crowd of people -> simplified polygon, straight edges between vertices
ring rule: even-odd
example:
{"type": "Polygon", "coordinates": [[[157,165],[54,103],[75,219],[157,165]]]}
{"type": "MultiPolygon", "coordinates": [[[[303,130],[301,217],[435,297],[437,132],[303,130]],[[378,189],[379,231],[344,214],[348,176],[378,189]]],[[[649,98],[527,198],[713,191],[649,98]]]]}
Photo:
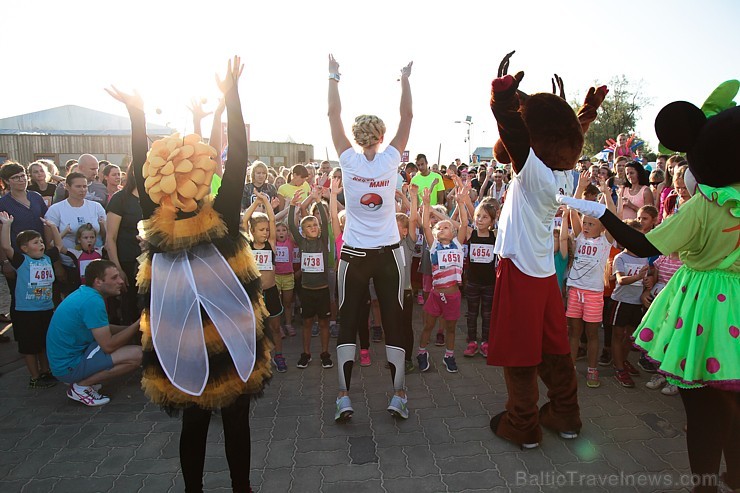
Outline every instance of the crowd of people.
{"type": "MultiPolygon", "coordinates": [[[[466,343],[458,345],[464,356],[487,355],[496,261],[493,251],[498,215],[511,179],[511,167],[494,161],[463,163],[458,159],[447,165],[430,164],[423,153],[412,162],[400,164],[394,176],[396,223],[408,255],[405,310],[411,310],[410,299],[424,307],[424,330],[416,352],[419,370],[426,371],[430,366],[427,345],[439,317],[444,319],[434,337],[434,344],[446,347],[443,362],[447,371],[456,372],[454,329],[463,316],[467,329],[466,343]],[[460,296],[467,300],[467,311],[461,311],[460,296]],[[440,247],[456,254],[437,254],[440,247]]],[[[280,339],[295,336],[294,315],[303,322],[303,350],[296,367],[305,369],[311,361],[311,336],[321,336],[321,366],[333,367],[329,339],[338,337],[341,323],[337,307],[337,266],[341,257],[345,219],[342,168],[325,161],[275,168],[257,160],[250,165],[241,200],[244,232],[250,235],[271,310],[276,346],[274,362],[279,373],[288,370],[280,339]]],[[[92,260],[107,258],[117,267],[124,284],[121,295],[109,297],[105,308],[111,323],[129,325],[139,318],[135,277],[142,243],[137,226],[141,218],[137,189],[118,166],[86,154],[68,162],[62,174],[51,160],[40,160],[26,166],[8,161],[0,169],[3,187],[0,209],[12,218],[2,227],[10,232],[10,246],[18,250],[17,235],[24,231],[35,231],[59,252],[54,264],[55,282],[49,284],[54,305],[85,283],[85,269],[92,260]]],[[[570,325],[574,360],[588,358],[588,386],[599,386],[598,366],[615,365],[618,383],[631,388],[639,369],[655,374],[654,366],[642,357],[636,365],[629,363],[629,335],[639,323],[642,312],[681,264],[676,255],[651,259],[645,265],[627,262],[597,221],[582,223],[581,215],[560,210],[555,220],[555,262],[570,325]],[[605,329],[603,349],[598,347],[598,328],[605,329]]],[[[584,156],[573,175],[578,197],[605,202],[632,225],[646,233],[676,211],[690,196],[683,178],[687,169],[685,157],[660,155],[650,171],[641,163],[621,156],[612,162],[594,162],[584,156]]],[[[372,279],[368,285],[365,316],[369,323],[360,325],[360,365],[371,365],[369,344],[383,339],[383,321],[372,279]]],[[[0,306],[7,306],[5,320],[16,320],[15,311],[16,268],[9,250],[0,252],[4,276],[10,289],[0,296],[0,306]]],[[[35,361],[27,358],[31,388],[54,386],[40,343],[32,346],[35,361]]],[[[407,344],[405,371],[413,371],[413,342],[407,344]]],[[[657,374],[646,385],[654,389],[665,385],[665,379],[657,374]]],[[[669,396],[678,392],[670,383],[661,391],[669,396]]],[[[406,331],[410,331],[411,313],[406,314],[406,331]]],[[[22,326],[15,330],[16,338],[24,336],[22,326]]]]}
{"type": "MultiPolygon", "coordinates": [[[[516,380],[516,368],[543,365],[501,363],[501,354],[488,355],[492,336],[511,337],[502,327],[512,321],[506,301],[514,297],[501,286],[526,285],[540,291],[550,279],[558,307],[542,306],[548,314],[566,313],[570,355],[537,353],[535,358],[559,357],[568,363],[549,361],[551,371],[572,374],[576,360],[587,359],[586,387],[600,387],[599,367],[613,366],[617,383],[631,389],[641,370],[654,375],[645,385],[671,396],[686,382],[657,371],[661,361],[646,350],[634,365],[630,361],[635,332],[639,327],[641,342],[650,343],[654,333],[642,322],[647,310],[683,264],[677,252],[620,245],[616,232],[628,239],[624,226],[645,236],[688,204],[697,187],[684,157],[661,155],[651,165],[624,150],[624,135],[619,135],[612,161],[594,162],[584,155],[574,170],[550,168],[528,149],[507,148],[513,164],[457,160],[445,166],[430,165],[424,153],[408,164],[399,161],[408,141],[412,117],[410,84],[411,62],[401,70],[400,128],[384,150],[385,124],[375,115],[359,115],[352,124],[352,135],[361,152],[354,150],[342,127],[338,62],[329,56],[329,123],[340,166],[324,161],[276,168],[260,161],[249,162],[237,86],[242,67],[237,57],[218,84],[225,98],[216,113],[229,112],[229,150],[225,159],[196,135],[155,142],[149,151],[141,97],[112,89],[107,92],[126,105],[132,122],[133,162],[126,170],[86,153],[65,164],[63,173],[48,159],[24,165],[9,160],[0,167],[0,260],[8,291],[0,290],[0,310],[9,321],[29,373],[29,389],[44,389],[66,382],[68,398],[93,407],[111,401],[100,392],[103,382],[145,366],[142,385],[149,398],[169,411],[182,410],[181,459],[189,486],[200,485],[210,413],[221,408],[227,437],[227,457],[249,461],[248,398],[261,394],[274,366],[280,374],[288,370],[281,339],[298,335],[293,320],[299,319],[303,351],[294,366],[305,370],[312,361],[312,337],[319,337],[321,367],[329,370],[337,360],[338,392],[334,419],[341,424],[353,416],[350,387],[359,336],[359,365],[371,366],[370,342],[384,342],[393,391],[387,410],[403,420],[409,417],[405,373],[429,370],[434,359],[428,344],[444,347],[440,360],[447,372],[458,372],[456,355],[486,357],[489,363],[504,366],[507,385],[516,380]],[[539,192],[533,189],[540,178],[548,190],[539,190],[546,233],[537,217],[524,218],[513,204],[539,192]],[[550,222],[556,188],[582,201],[562,204],[550,222]],[[417,341],[412,326],[414,304],[422,305],[423,329],[417,341]],[[456,326],[465,316],[466,342],[456,342],[456,326]],[[547,246],[547,259],[536,258],[534,243],[547,246]],[[522,269],[512,254],[517,245],[532,252],[519,252],[522,269]],[[186,298],[193,303],[183,314],[177,304],[186,298]],[[161,342],[172,336],[183,337],[181,345],[161,342]],[[213,273],[214,280],[199,279],[195,272],[213,273]],[[508,245],[497,237],[508,228],[508,245]],[[186,362],[178,369],[180,350],[186,362]],[[532,238],[516,237],[532,230],[532,238]]],[[[507,436],[502,421],[509,407],[490,422],[494,432],[529,449],[540,443],[507,436]]],[[[569,397],[577,424],[558,430],[564,439],[578,437],[580,422],[574,385],[569,397]]],[[[513,77],[496,79],[501,120],[513,77]]],[[[248,487],[248,473],[232,469],[232,480],[248,487]]],[[[195,103],[192,108],[196,129],[206,113],[195,103]]]]}

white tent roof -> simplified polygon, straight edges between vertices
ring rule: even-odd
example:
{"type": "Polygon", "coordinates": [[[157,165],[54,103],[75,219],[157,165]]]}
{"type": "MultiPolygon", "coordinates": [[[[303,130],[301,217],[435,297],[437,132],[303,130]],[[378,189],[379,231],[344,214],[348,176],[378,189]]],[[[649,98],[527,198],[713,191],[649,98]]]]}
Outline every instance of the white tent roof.
{"type": "MultiPolygon", "coordinates": [[[[131,135],[131,124],[128,118],[74,105],[66,105],[58,107],[11,117],[0,119],[0,134],[8,135],[27,134],[55,135],[131,135]]],[[[147,127],[147,134],[154,135],[170,135],[175,131],[167,127],[149,123],[147,127]]]]}

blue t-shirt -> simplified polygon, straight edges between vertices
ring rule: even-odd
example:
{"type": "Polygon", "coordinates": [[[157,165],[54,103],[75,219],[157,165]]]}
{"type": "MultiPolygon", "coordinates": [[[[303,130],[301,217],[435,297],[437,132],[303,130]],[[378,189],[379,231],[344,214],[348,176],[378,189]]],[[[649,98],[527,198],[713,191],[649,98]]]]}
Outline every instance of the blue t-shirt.
{"type": "Polygon", "coordinates": [[[16,251],[11,262],[17,273],[17,278],[15,290],[15,311],[45,311],[55,309],[52,297],[52,287],[55,277],[52,263],[60,258],[55,247],[50,249],[40,259],[35,259],[23,253],[16,251]]]}
{"type": "Polygon", "coordinates": [[[54,375],[63,375],[78,366],[86,349],[94,340],[91,330],[109,325],[105,302],[101,294],[96,290],[87,286],[83,285],[63,300],[54,313],[48,330],[46,349],[51,370],[54,375]]]}

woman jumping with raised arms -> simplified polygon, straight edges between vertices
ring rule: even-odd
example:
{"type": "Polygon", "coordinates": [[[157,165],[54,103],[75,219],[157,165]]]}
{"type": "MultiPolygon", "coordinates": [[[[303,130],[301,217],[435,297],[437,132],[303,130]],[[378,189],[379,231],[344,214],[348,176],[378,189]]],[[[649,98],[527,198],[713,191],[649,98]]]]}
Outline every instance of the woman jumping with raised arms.
{"type": "Polygon", "coordinates": [[[369,279],[373,279],[382,314],[382,323],[386,336],[386,351],[395,393],[387,409],[394,416],[408,419],[402,326],[403,295],[402,276],[404,262],[403,253],[399,246],[399,235],[395,220],[395,195],[397,171],[401,152],[406,148],[412,119],[412,102],[409,79],[413,62],[401,69],[402,93],[400,107],[400,123],[396,135],[384,151],[379,153],[386,129],[382,120],[375,115],[361,115],[355,118],[352,130],[355,141],[363,150],[356,153],[345,133],[341,118],[341,105],[338,88],[340,78],[338,62],[329,54],[328,114],[333,142],[342,167],[346,212],[344,240],[338,271],[339,304],[342,323],[337,343],[339,390],[336,406],[335,421],[347,421],[354,413],[349,396],[350,381],[356,349],[357,328],[368,320],[360,320],[363,304],[367,303],[369,279]]]}

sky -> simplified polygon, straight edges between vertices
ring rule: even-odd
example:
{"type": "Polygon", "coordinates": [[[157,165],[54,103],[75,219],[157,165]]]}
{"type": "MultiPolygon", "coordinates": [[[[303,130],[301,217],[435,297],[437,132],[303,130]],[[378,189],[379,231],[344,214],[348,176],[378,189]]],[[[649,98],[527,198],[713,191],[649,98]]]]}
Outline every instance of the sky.
{"type": "MultiPolygon", "coordinates": [[[[358,2],[313,0],[171,2],[130,0],[126,2],[5,1],[0,8],[4,20],[0,43],[0,63],[4,74],[0,82],[0,118],[71,104],[126,116],[125,108],[102,91],[112,83],[125,92],[135,88],[144,96],[148,120],[187,132],[193,129],[186,105],[192,97],[207,98],[206,109],[214,108],[218,94],[213,75],[224,72],[229,57],[239,53],[245,65],[240,91],[245,119],[251,126],[251,139],[313,144],[315,159],[338,159],[332,145],[326,113],[328,52],[340,62],[342,117],[348,136],[354,116],[368,112],[384,119],[391,139],[399,122],[400,68],[410,61],[414,62],[411,78],[414,116],[408,148],[412,156],[424,152],[435,163],[441,146],[441,164],[468,156],[467,125],[454,122],[472,116],[470,147],[492,146],[497,138],[496,124],[489,107],[490,85],[502,56],[515,49],[509,72],[525,71],[521,89],[529,93],[549,91],[553,72],[563,77],[567,98],[581,100],[589,86],[623,74],[651,100],[641,114],[636,132],[657,148],[653,124],[656,112],[673,100],[686,100],[700,106],[712,89],[725,80],[740,78],[739,33],[740,3],[734,0],[675,1],[481,1],[447,2],[407,0],[358,2]]],[[[209,117],[204,122],[204,134],[210,131],[209,117]]]]}

